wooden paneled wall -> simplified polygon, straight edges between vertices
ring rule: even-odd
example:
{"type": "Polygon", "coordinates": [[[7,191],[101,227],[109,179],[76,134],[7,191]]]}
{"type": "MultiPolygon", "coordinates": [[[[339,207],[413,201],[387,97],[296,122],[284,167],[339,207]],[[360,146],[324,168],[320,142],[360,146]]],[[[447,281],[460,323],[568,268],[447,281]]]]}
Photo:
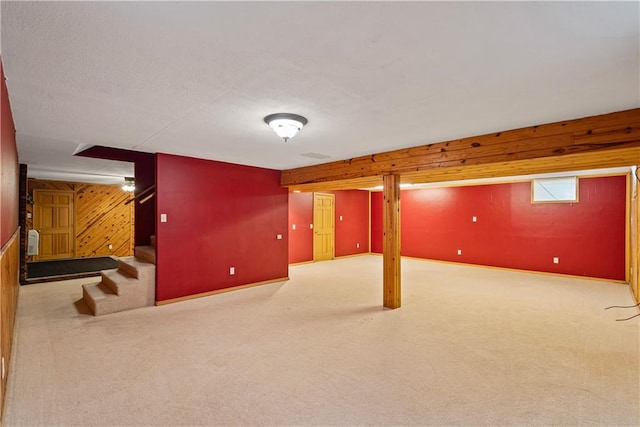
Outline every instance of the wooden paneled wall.
{"type": "MultiPolygon", "coordinates": [[[[74,192],[75,219],[74,223],[75,233],[74,256],[78,258],[84,257],[111,256],[133,256],[134,244],[134,203],[124,204],[133,197],[132,193],[123,191],[119,185],[108,185],[29,179],[28,184],[28,193],[33,197],[33,190],[62,190],[74,192]],[[113,249],[108,249],[111,244],[113,249]]],[[[29,229],[33,228],[33,217],[26,221],[29,229]]],[[[33,205],[28,205],[27,212],[33,214],[33,205]]]]}
{"type": "Polygon", "coordinates": [[[1,377],[0,394],[0,408],[4,408],[4,399],[12,346],[15,316],[16,310],[19,287],[19,248],[20,246],[19,229],[17,229],[13,236],[1,250],[0,255],[1,272],[0,279],[0,358],[0,373],[1,377]]]}

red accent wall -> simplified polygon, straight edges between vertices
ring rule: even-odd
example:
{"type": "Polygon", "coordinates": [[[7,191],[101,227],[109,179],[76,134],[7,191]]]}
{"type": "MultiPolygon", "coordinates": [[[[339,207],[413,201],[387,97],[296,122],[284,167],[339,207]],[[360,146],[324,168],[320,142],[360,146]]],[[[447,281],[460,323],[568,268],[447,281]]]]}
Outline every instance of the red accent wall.
{"type": "Polygon", "coordinates": [[[383,192],[371,192],[371,253],[383,253],[383,248],[383,192]]]}
{"type": "Polygon", "coordinates": [[[1,123],[0,132],[0,164],[1,168],[0,177],[0,247],[3,247],[13,235],[18,227],[19,178],[19,168],[14,124],[5,79],[4,72],[1,59],[0,60],[0,119],[1,123]]]}
{"type": "Polygon", "coordinates": [[[368,242],[369,238],[369,192],[361,190],[345,190],[341,191],[334,191],[335,199],[335,257],[358,254],[369,252],[368,242]],[[356,248],[359,242],[360,247],[356,248]]]}
{"type": "Polygon", "coordinates": [[[304,262],[313,260],[313,230],[309,227],[313,222],[313,193],[289,193],[289,255],[288,259],[290,263],[304,262]],[[292,229],[295,223],[296,229],[292,229]]]}
{"type": "MultiPolygon", "coordinates": [[[[337,257],[369,252],[368,242],[369,238],[369,192],[360,190],[342,190],[327,192],[335,195],[335,256],[337,257]]],[[[290,235],[289,248],[289,263],[313,261],[313,232],[308,225],[313,223],[313,193],[291,193],[289,197],[289,231],[290,235]],[[296,224],[296,230],[292,229],[293,224],[296,224]]]]}
{"type": "MultiPolygon", "coordinates": [[[[462,187],[451,187],[401,191],[402,254],[407,256],[501,267],[620,280],[625,280],[625,234],[626,176],[581,178],[579,184],[579,203],[531,203],[530,182],[462,187]],[[559,258],[559,264],[552,263],[554,256],[559,258]],[[477,216],[477,223],[472,221],[473,216],[477,216]],[[457,254],[458,249],[462,249],[462,255],[457,254]]],[[[372,240],[376,241],[375,249],[381,249],[382,233],[372,225],[372,240]]],[[[381,217],[382,193],[375,193],[377,215],[381,217]]]]}
{"type": "Polygon", "coordinates": [[[287,228],[288,190],[280,186],[280,171],[164,154],[156,154],[157,240],[157,286],[156,299],[160,301],[274,279],[288,277],[288,232],[287,228]],[[167,223],[160,222],[160,214],[167,214],[167,223]],[[231,276],[228,269],[235,266],[235,275],[231,276]],[[284,237],[278,241],[276,234],[280,234],[284,237]]]}

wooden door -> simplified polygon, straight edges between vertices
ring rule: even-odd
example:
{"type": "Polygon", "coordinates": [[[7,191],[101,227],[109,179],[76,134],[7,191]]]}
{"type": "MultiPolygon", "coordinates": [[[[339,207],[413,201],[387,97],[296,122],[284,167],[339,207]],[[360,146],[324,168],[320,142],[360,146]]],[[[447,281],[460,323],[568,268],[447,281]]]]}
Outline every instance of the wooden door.
{"type": "Polygon", "coordinates": [[[314,193],[314,213],[313,217],[314,227],[313,250],[314,254],[314,261],[334,259],[334,195],[330,194],[324,194],[314,193]]]}
{"type": "Polygon", "coordinates": [[[40,236],[39,247],[39,253],[35,260],[43,260],[65,258],[74,258],[74,194],[72,191],[50,190],[34,190],[34,228],[38,231],[40,236]]]}

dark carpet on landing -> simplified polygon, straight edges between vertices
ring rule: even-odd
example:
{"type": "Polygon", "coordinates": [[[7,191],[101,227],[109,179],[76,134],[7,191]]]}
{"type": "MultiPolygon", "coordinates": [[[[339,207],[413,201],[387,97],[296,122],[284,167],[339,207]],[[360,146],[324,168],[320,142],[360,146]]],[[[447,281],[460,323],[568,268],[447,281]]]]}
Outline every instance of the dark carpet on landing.
{"type": "Polygon", "coordinates": [[[27,264],[27,279],[41,278],[45,277],[60,276],[91,272],[98,272],[102,270],[115,269],[118,265],[117,261],[110,257],[99,257],[95,258],[87,258],[60,260],[29,262],[27,264]]]}

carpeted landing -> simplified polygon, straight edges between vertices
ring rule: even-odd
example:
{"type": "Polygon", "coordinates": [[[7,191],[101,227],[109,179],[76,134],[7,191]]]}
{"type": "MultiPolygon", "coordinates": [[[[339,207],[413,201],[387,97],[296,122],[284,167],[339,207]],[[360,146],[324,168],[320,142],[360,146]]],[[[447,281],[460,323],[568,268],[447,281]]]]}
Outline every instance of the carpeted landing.
{"type": "Polygon", "coordinates": [[[87,273],[99,273],[99,271],[117,268],[118,264],[117,260],[111,257],[94,257],[92,258],[82,258],[31,262],[27,262],[27,278],[30,283],[35,283],[37,279],[49,278],[53,277],[58,278],[72,278],[78,275],[83,275],[87,273]]]}
{"type": "Polygon", "coordinates": [[[603,310],[610,305],[634,305],[628,285],[407,259],[402,259],[403,306],[396,310],[382,309],[382,257],[364,256],[290,267],[291,280],[168,305],[93,317],[80,302],[82,280],[27,286],[20,290],[14,348],[7,391],[4,424],[10,426],[236,425],[240,426],[361,425],[541,425],[573,426],[582,425],[627,426],[640,424],[640,317],[623,323],[614,321],[638,312],[624,309],[603,310]]]}

